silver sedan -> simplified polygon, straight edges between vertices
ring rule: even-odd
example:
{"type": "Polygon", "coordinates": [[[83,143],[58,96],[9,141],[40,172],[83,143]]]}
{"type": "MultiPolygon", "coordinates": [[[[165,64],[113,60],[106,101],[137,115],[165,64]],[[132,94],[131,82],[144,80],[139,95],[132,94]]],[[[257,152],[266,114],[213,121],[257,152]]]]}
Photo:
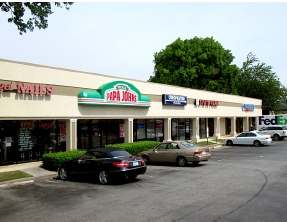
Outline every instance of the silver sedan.
{"type": "Polygon", "coordinates": [[[253,145],[258,147],[258,146],[262,145],[266,145],[270,144],[272,140],[270,135],[266,135],[262,133],[254,131],[250,131],[252,132],[243,132],[237,135],[238,136],[229,137],[225,139],[224,140],[224,144],[228,146],[230,146],[234,144],[241,145],[253,145]]]}

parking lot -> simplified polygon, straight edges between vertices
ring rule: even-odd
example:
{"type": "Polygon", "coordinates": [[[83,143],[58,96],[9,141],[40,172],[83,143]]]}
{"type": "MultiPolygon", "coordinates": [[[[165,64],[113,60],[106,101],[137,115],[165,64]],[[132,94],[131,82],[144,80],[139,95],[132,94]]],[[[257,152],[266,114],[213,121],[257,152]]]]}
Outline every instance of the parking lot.
{"type": "Polygon", "coordinates": [[[109,185],[101,185],[94,182],[94,178],[74,178],[69,181],[61,181],[50,177],[35,180],[35,184],[0,191],[0,217],[1,221],[22,220],[112,220],[118,221],[129,220],[156,220],[165,221],[169,220],[196,221],[269,221],[273,220],[282,221],[287,219],[286,201],[287,167],[287,140],[282,141],[275,141],[269,146],[238,146],[224,147],[212,150],[212,157],[209,161],[200,163],[197,167],[190,164],[185,167],[179,167],[173,164],[157,164],[149,165],[146,174],[139,175],[137,179],[109,185]]]}

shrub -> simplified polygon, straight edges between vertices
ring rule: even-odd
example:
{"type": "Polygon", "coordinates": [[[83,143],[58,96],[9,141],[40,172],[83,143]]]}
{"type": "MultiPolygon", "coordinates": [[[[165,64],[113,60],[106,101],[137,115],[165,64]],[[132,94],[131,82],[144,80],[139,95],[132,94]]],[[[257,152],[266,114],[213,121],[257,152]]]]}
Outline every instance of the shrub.
{"type": "Polygon", "coordinates": [[[110,144],[106,145],[106,147],[116,147],[121,148],[125,150],[131,154],[135,156],[137,156],[139,152],[141,152],[150,149],[154,148],[154,147],[160,143],[161,142],[151,141],[140,141],[138,142],[128,143],[110,144]]]}
{"type": "Polygon", "coordinates": [[[59,152],[47,154],[45,154],[42,156],[43,166],[45,169],[53,170],[57,170],[58,166],[63,162],[74,159],[75,158],[85,152],[86,151],[78,150],[72,150],[74,151],[59,152]]]}

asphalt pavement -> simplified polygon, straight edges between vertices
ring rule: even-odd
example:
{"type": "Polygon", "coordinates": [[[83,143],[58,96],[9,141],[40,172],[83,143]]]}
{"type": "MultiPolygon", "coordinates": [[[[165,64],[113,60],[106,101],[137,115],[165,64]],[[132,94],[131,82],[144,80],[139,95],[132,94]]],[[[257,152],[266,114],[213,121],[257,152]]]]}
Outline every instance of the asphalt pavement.
{"type": "MultiPolygon", "coordinates": [[[[23,178],[19,179],[2,182],[0,182],[0,190],[3,189],[7,189],[15,186],[19,186],[24,185],[33,184],[35,178],[48,177],[55,177],[57,176],[57,172],[47,170],[42,167],[42,161],[36,161],[34,162],[22,163],[9,165],[1,166],[0,167],[0,172],[7,172],[19,170],[27,173],[33,176],[31,177],[23,178]]],[[[212,145],[209,146],[211,151],[214,149],[217,149],[222,147],[222,146],[223,145],[220,143],[212,145]]]]}

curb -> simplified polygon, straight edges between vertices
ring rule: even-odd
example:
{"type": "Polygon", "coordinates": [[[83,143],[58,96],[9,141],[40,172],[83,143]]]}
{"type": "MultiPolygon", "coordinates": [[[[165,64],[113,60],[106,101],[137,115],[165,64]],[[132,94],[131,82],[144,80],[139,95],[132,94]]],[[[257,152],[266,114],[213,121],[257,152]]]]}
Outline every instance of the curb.
{"type": "Polygon", "coordinates": [[[0,190],[8,189],[11,188],[19,186],[23,186],[33,184],[36,182],[33,179],[46,178],[44,177],[49,177],[57,175],[56,173],[51,174],[39,176],[26,178],[23,178],[9,181],[3,182],[0,183],[0,190]],[[32,179],[30,178],[34,178],[32,179]]]}
{"type": "Polygon", "coordinates": [[[6,189],[18,186],[25,185],[34,184],[34,180],[24,180],[22,181],[11,181],[6,183],[0,184],[0,190],[2,189],[6,189]]]}

